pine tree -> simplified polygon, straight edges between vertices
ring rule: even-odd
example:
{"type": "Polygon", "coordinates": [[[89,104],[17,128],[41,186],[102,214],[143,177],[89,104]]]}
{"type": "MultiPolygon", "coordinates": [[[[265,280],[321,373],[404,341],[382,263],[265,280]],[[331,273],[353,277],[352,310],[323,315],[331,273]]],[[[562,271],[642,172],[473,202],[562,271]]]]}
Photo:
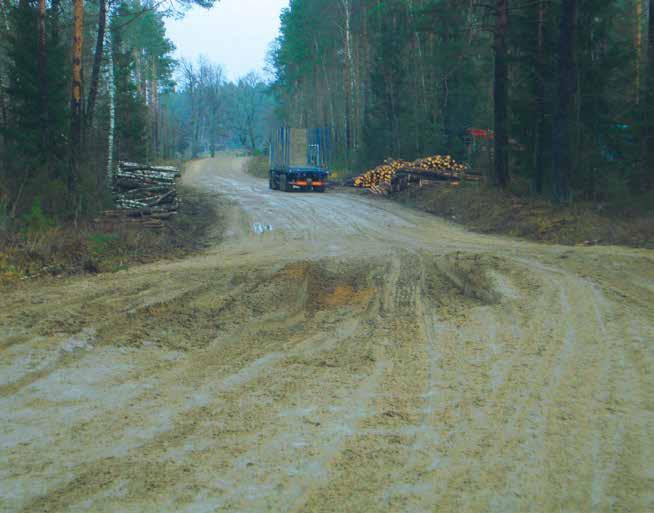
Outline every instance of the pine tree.
{"type": "Polygon", "coordinates": [[[70,137],[70,148],[71,170],[68,182],[68,191],[72,194],[76,194],[80,177],[80,161],[82,157],[83,150],[82,145],[82,118],[83,114],[82,105],[82,63],[83,41],[84,9],[84,0],[74,0],[73,7],[74,14],[73,21],[72,66],[71,110],[70,137]]]}

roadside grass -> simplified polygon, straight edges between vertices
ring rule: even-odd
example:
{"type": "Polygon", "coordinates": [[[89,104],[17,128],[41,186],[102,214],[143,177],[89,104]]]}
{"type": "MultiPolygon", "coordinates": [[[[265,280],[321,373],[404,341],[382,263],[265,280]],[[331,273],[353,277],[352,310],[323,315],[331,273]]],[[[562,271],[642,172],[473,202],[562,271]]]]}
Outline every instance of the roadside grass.
{"type": "Polygon", "coordinates": [[[359,174],[351,169],[340,167],[336,167],[334,168],[330,168],[330,173],[329,178],[330,182],[338,184],[342,184],[356,176],[359,174]]]}
{"type": "Polygon", "coordinates": [[[537,241],[568,245],[584,244],[623,245],[637,247],[654,248],[654,197],[642,198],[629,202],[600,203],[580,202],[562,206],[554,204],[541,198],[518,196],[471,183],[462,183],[460,187],[453,187],[447,184],[427,188],[407,190],[394,196],[399,202],[446,218],[462,224],[477,232],[515,236],[537,241]]]}
{"type": "Polygon", "coordinates": [[[71,224],[58,226],[43,216],[14,230],[0,229],[0,285],[37,277],[118,271],[137,264],[147,263],[164,258],[179,258],[200,250],[207,246],[207,234],[221,224],[221,217],[216,206],[216,198],[179,185],[178,190],[181,201],[180,213],[161,230],[154,230],[135,225],[114,224],[110,225],[88,221],[77,226],[71,224]]]}
{"type": "Polygon", "coordinates": [[[268,156],[264,155],[257,155],[255,156],[249,157],[246,163],[246,170],[247,174],[257,178],[268,178],[269,174],[269,167],[268,156]]]}

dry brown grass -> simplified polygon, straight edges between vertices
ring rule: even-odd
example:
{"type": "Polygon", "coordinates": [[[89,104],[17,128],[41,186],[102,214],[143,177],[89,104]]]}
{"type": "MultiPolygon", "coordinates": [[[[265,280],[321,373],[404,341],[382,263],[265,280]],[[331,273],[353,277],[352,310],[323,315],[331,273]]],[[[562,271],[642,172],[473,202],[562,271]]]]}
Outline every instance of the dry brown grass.
{"type": "Polygon", "coordinates": [[[545,242],[570,245],[581,244],[600,244],[623,245],[635,247],[654,247],[654,212],[641,203],[629,202],[621,205],[581,202],[563,206],[553,204],[541,198],[518,196],[473,184],[464,184],[460,187],[454,187],[444,184],[436,187],[409,190],[395,196],[399,201],[465,225],[478,232],[504,234],[545,242]]]}
{"type": "Polygon", "coordinates": [[[111,272],[123,269],[135,264],[151,262],[158,259],[180,257],[204,248],[208,228],[220,223],[219,214],[214,207],[216,199],[181,187],[180,193],[183,205],[178,216],[161,230],[153,230],[134,225],[130,226],[120,225],[108,226],[89,221],[79,225],[48,226],[37,229],[19,229],[12,231],[0,231],[0,284],[43,276],[84,273],[111,272]]]}
{"type": "Polygon", "coordinates": [[[268,178],[269,174],[269,161],[268,156],[264,155],[259,155],[248,158],[246,165],[246,172],[250,175],[259,178],[268,178]]]}

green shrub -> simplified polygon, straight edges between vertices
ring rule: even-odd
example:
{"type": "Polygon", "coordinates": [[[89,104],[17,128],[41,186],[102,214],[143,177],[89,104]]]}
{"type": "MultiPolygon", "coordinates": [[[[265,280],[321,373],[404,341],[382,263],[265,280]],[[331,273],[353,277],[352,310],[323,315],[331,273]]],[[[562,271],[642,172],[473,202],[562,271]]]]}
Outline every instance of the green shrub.
{"type": "Polygon", "coordinates": [[[119,239],[119,235],[111,233],[93,233],[88,236],[88,242],[89,250],[93,256],[100,257],[110,253],[112,247],[119,239]]]}
{"type": "Polygon", "coordinates": [[[9,222],[9,206],[7,201],[0,196],[0,232],[8,230],[9,222]]]}
{"type": "Polygon", "coordinates": [[[606,176],[606,185],[608,193],[608,200],[612,203],[623,203],[628,201],[631,196],[630,194],[628,180],[619,174],[615,173],[611,173],[606,176]]]}
{"type": "Polygon", "coordinates": [[[40,199],[39,198],[35,198],[29,211],[22,216],[22,221],[25,231],[29,233],[42,232],[55,226],[55,221],[51,217],[47,216],[43,210],[40,199]]]}

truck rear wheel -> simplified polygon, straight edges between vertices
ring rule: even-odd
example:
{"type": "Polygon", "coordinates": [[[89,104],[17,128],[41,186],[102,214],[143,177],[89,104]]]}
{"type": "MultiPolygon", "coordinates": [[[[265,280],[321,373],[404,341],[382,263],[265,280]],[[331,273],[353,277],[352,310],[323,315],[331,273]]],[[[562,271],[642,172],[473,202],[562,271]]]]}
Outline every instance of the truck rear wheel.
{"type": "Polygon", "coordinates": [[[280,186],[280,190],[283,191],[287,191],[287,176],[284,174],[279,177],[280,186]]]}
{"type": "Polygon", "coordinates": [[[325,186],[322,186],[318,187],[314,187],[314,189],[312,189],[316,192],[323,193],[325,192],[325,186]]]}

